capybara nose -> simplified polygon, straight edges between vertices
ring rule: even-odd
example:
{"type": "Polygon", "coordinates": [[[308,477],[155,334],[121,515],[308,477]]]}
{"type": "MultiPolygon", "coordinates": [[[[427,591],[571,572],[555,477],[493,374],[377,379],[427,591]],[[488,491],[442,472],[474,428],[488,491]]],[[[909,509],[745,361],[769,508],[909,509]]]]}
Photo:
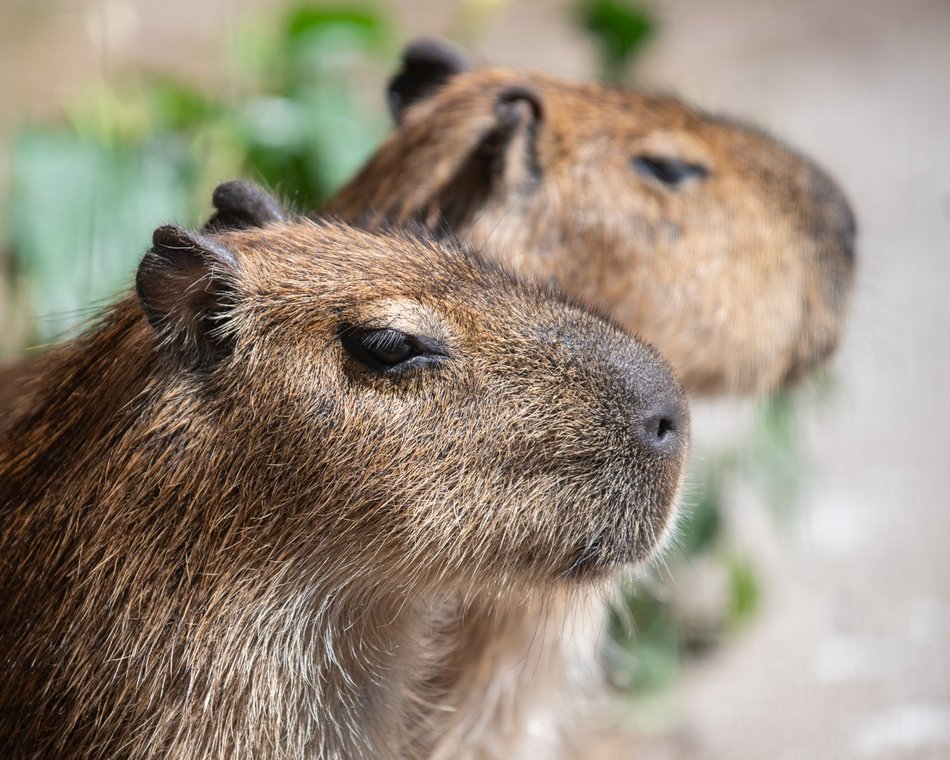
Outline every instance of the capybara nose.
{"type": "Polygon", "coordinates": [[[853,263],[855,256],[855,249],[857,234],[857,226],[854,215],[849,204],[843,200],[838,210],[838,218],[839,238],[842,242],[843,248],[850,262],[853,263]]]}
{"type": "Polygon", "coordinates": [[[645,361],[628,365],[627,378],[627,388],[632,402],[630,424],[630,430],[638,447],[644,454],[675,460],[684,456],[689,444],[689,411],[687,401],[670,367],[659,355],[654,353],[645,361]]]}
{"type": "Polygon", "coordinates": [[[658,392],[654,397],[648,401],[636,427],[637,435],[649,450],[664,456],[679,454],[686,444],[688,435],[688,414],[686,402],[672,387],[658,392]]]}
{"type": "Polygon", "coordinates": [[[827,225],[836,242],[846,273],[850,273],[855,263],[855,250],[857,234],[857,225],[850,205],[840,192],[825,202],[823,210],[827,225]]]}
{"type": "Polygon", "coordinates": [[[857,227],[854,214],[845,195],[831,177],[816,167],[812,167],[808,175],[807,190],[815,202],[818,225],[817,229],[830,235],[836,242],[849,268],[854,264],[857,227]]]}

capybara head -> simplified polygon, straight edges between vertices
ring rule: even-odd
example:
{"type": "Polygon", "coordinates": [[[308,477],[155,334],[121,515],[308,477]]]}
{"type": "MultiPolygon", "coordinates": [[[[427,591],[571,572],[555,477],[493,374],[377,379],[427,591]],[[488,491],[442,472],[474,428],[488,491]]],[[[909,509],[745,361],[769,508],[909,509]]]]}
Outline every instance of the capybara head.
{"type": "Polygon", "coordinates": [[[658,347],[670,361],[688,392],[766,392],[794,380],[825,358],[836,346],[852,280],[855,224],[846,199],[824,171],[758,129],[699,111],[672,97],[598,85],[568,83],[542,74],[491,68],[474,70],[462,52],[441,43],[425,41],[409,46],[388,95],[398,127],[362,171],[327,207],[345,219],[369,225],[417,220],[433,229],[447,228],[524,275],[551,282],[578,301],[601,310],[658,347]]]}
{"type": "MultiPolygon", "coordinates": [[[[687,446],[688,414],[676,380],[657,353],[605,321],[535,286],[524,284],[467,250],[421,237],[361,232],[336,224],[276,220],[255,228],[270,212],[264,205],[248,213],[245,229],[191,233],[175,227],[159,228],[137,274],[137,297],[115,312],[131,321],[120,339],[112,328],[81,337],[72,362],[96,362],[79,394],[106,424],[99,435],[70,427],[67,413],[54,440],[44,440],[47,461],[85,462],[111,474],[112,494],[131,510],[116,519],[123,523],[138,511],[180,515],[177,534],[214,543],[200,525],[248,535],[232,550],[246,567],[268,560],[323,573],[358,574],[382,585],[502,583],[586,577],[647,556],[664,534],[679,486],[687,446]],[[124,362],[141,364],[139,380],[110,383],[108,374],[124,362]],[[69,453],[50,454],[63,441],[69,453]]],[[[20,473],[36,488],[85,489],[95,480],[95,472],[51,470],[20,473]]],[[[15,439],[68,401],[51,396],[16,423],[15,439]]],[[[251,196],[232,185],[219,199],[219,223],[251,196]]],[[[106,509],[90,491],[76,492],[71,508],[106,509]]],[[[140,523],[164,532],[161,521],[140,523]]],[[[197,567],[203,552],[196,551],[189,560],[197,567]]]]}
{"type": "Polygon", "coordinates": [[[138,294],[180,377],[202,383],[205,411],[219,421],[220,446],[239,441],[239,465],[227,478],[279,478],[281,486],[266,485],[268,503],[289,505],[275,514],[289,531],[273,544],[287,552],[323,552],[322,561],[349,559],[365,573],[376,571],[405,584],[414,578],[452,582],[500,574],[504,579],[555,578],[644,558],[663,533],[679,483],[687,436],[686,408],[673,378],[660,356],[602,320],[515,280],[469,253],[430,241],[361,233],[333,225],[292,224],[208,238],[162,227],[138,272],[138,294]]]}

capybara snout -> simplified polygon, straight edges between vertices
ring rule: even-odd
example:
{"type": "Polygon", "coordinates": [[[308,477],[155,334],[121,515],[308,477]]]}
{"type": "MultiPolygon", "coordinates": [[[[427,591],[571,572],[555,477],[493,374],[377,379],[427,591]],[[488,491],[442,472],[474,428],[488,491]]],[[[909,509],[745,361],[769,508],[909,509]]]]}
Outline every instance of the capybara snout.
{"type": "MultiPolygon", "coordinates": [[[[537,329],[544,336],[529,376],[540,386],[550,384],[557,390],[536,413],[547,418],[547,430],[530,433],[543,436],[537,442],[564,466],[558,479],[563,487],[572,476],[584,478],[577,486],[550,500],[548,507],[570,517],[558,542],[561,548],[583,546],[583,563],[573,549],[555,560],[554,565],[570,577],[588,576],[647,558],[654,551],[668,528],[680,483],[689,442],[689,415],[685,398],[666,361],[655,350],[585,312],[559,305],[537,329]]],[[[520,458],[516,465],[528,474],[537,469],[520,458]]],[[[535,411],[515,414],[516,418],[533,419],[535,411]]]]}
{"type": "Polygon", "coordinates": [[[813,230],[820,237],[822,233],[828,238],[827,242],[834,247],[836,257],[840,259],[843,267],[848,271],[853,267],[855,258],[855,249],[857,234],[857,226],[853,211],[846,197],[840,188],[828,174],[816,166],[808,166],[806,172],[806,178],[803,189],[806,197],[810,197],[815,208],[815,214],[819,221],[817,230],[813,230]]]}

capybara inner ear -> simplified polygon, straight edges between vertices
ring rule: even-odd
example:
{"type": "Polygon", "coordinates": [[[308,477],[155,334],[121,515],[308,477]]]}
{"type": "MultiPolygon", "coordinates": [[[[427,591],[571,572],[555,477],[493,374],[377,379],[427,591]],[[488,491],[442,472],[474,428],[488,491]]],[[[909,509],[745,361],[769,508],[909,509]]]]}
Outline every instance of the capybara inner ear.
{"type": "Polygon", "coordinates": [[[471,69],[471,64],[465,52],[443,41],[423,39],[410,43],[404,51],[402,69],[391,79],[388,90],[388,104],[394,120],[400,123],[406,109],[415,102],[431,96],[451,78],[471,69]]]}
{"type": "Polygon", "coordinates": [[[541,94],[529,86],[509,86],[500,91],[496,97],[494,111],[499,123],[494,135],[499,147],[500,158],[495,167],[495,173],[509,190],[527,190],[540,178],[541,170],[537,155],[537,133],[543,117],[543,104],[541,94]]]}
{"type": "Polygon", "coordinates": [[[276,199],[259,186],[253,183],[241,180],[232,180],[218,185],[213,193],[212,202],[217,211],[206,224],[204,229],[208,231],[230,230],[264,226],[270,223],[284,222],[291,216],[276,199]]]}
{"type": "Polygon", "coordinates": [[[237,267],[234,255],[218,243],[199,234],[191,233],[174,226],[163,226],[153,232],[153,246],[146,254],[137,271],[136,290],[144,311],[153,328],[177,350],[188,364],[194,367],[206,367],[217,362],[231,351],[232,339],[226,328],[227,315],[234,302],[232,283],[237,267]]]}
{"type": "Polygon", "coordinates": [[[496,93],[493,105],[495,124],[482,138],[476,149],[460,164],[454,176],[434,195],[434,206],[439,209],[445,233],[465,227],[494,194],[528,195],[535,190],[541,177],[541,169],[537,154],[537,136],[543,117],[543,101],[540,93],[528,86],[508,86],[496,93]]]}

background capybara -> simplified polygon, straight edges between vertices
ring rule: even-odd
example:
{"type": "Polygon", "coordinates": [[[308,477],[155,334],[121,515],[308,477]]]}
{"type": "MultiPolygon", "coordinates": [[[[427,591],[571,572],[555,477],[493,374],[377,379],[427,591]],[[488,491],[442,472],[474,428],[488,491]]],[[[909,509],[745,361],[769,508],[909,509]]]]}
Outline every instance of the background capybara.
{"type": "MultiPolygon", "coordinates": [[[[675,98],[589,84],[572,84],[540,74],[496,69],[473,70],[461,50],[427,40],[407,47],[401,71],[391,81],[388,98],[398,127],[357,176],[324,209],[368,227],[419,223],[438,233],[456,234],[523,274],[552,283],[586,305],[601,309],[660,348],[677,370],[687,391],[707,394],[760,393],[785,386],[819,365],[834,349],[841,331],[853,274],[855,224],[848,204],[831,179],[812,163],[756,129],[695,110],[675,98]]],[[[606,617],[606,606],[589,599],[579,605],[548,603],[547,636],[538,636],[536,607],[520,599],[512,608],[497,602],[468,609],[457,622],[467,647],[452,678],[460,697],[482,705],[478,720],[462,720],[440,756],[536,757],[567,752],[580,713],[604,711],[597,695],[598,670],[589,660],[603,637],[602,627],[589,621],[606,617]],[[529,727],[540,722],[549,727],[543,736],[529,727]]],[[[592,751],[588,742],[580,744],[577,755],[592,751]]]]}
{"type": "Polygon", "coordinates": [[[398,127],[354,179],[327,204],[326,210],[367,226],[420,222],[435,230],[449,230],[522,274],[555,284],[582,303],[602,310],[658,347],[671,362],[687,390],[696,393],[765,392],[801,376],[829,355],[837,343],[852,281],[855,223],[843,194],[823,170],[758,129],[693,109],[676,98],[593,84],[574,84],[538,73],[492,68],[473,70],[462,52],[441,42],[421,41],[406,48],[402,69],[391,82],[389,96],[398,127]]]}
{"type": "Polygon", "coordinates": [[[446,728],[438,676],[455,647],[444,626],[461,599],[584,592],[600,577],[646,557],[663,538],[679,488],[687,448],[688,416],[680,390],[661,357],[608,323],[512,277],[471,253],[429,240],[360,232],[339,225],[284,222],[265,205],[242,217],[251,224],[277,218],[262,229],[228,230],[236,210],[255,195],[219,193],[219,232],[195,233],[161,227],[137,272],[137,293],[123,298],[83,335],[50,351],[28,412],[19,417],[0,447],[0,641],[5,655],[0,691],[1,748],[10,757],[426,756],[446,728]]]}

